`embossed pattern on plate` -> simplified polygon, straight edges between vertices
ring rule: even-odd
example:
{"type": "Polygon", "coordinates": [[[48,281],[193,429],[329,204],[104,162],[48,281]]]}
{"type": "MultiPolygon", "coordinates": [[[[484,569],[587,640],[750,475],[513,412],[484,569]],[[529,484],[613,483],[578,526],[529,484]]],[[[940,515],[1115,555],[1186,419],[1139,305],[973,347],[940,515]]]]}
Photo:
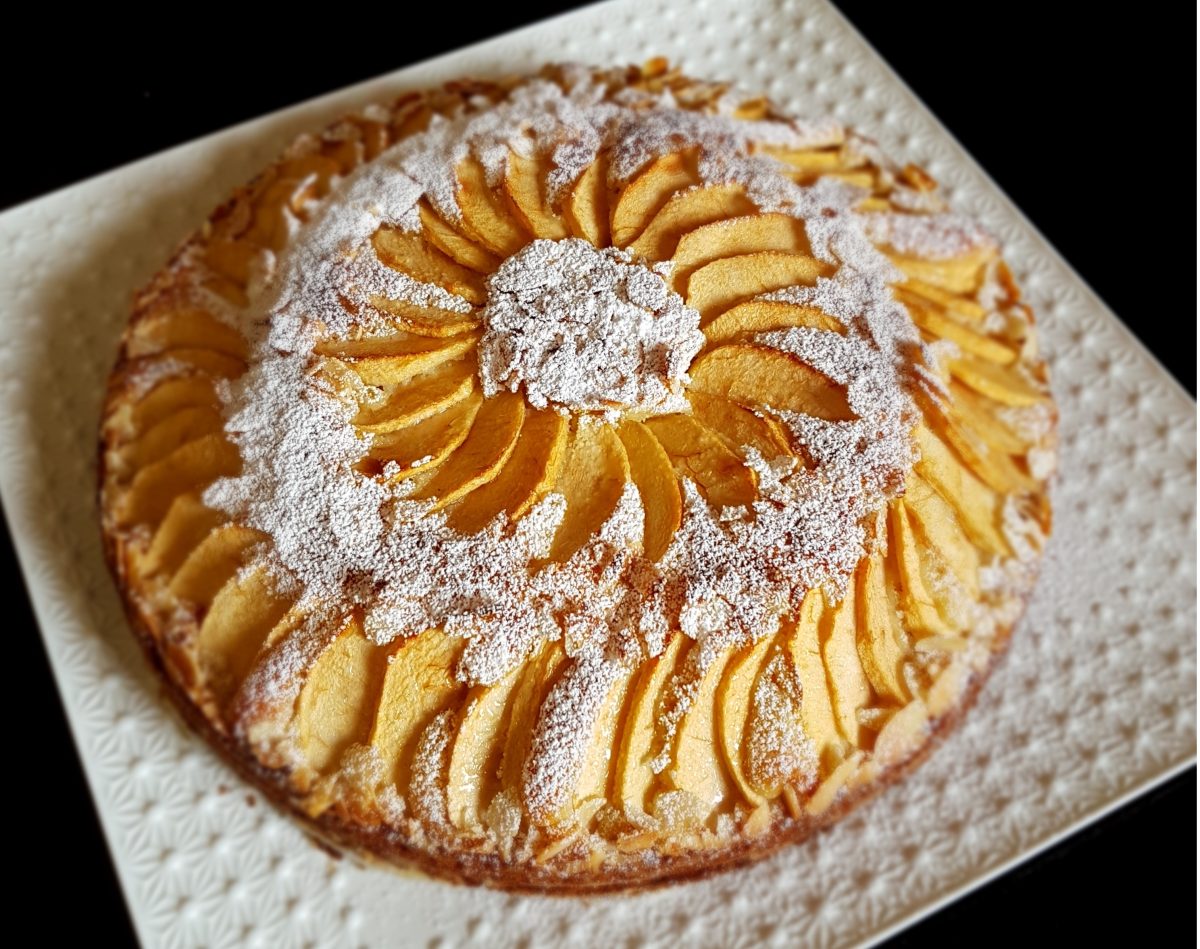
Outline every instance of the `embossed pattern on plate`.
{"type": "Polygon", "coordinates": [[[63,696],[139,934],[146,946],[296,945],[440,945],[610,944],[839,945],[873,940],[1191,762],[1195,753],[1195,407],[835,11],[816,0],[618,0],[580,11],[245,124],[88,181],[0,215],[0,484],[5,508],[63,696]],[[170,250],[229,190],[263,166],[291,137],[361,104],[458,75],[527,71],[548,57],[595,62],[638,61],[664,54],[702,78],[739,77],[801,115],[828,113],[862,127],[894,154],[922,163],[946,185],[954,205],[983,219],[1001,238],[1042,324],[1063,418],[1055,536],[1039,591],[1007,657],[966,722],[918,773],[826,834],[754,868],[651,893],[576,901],[472,891],[332,860],[247,788],[170,715],[129,633],[102,559],[93,501],[95,433],[103,386],[133,288],[161,266],[170,250]]]}

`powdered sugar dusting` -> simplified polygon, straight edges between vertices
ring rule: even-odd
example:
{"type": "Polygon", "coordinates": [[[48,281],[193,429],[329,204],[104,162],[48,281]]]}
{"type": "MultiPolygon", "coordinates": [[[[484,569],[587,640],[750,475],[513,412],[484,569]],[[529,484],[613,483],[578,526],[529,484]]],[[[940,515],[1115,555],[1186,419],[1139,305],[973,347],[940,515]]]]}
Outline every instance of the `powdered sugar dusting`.
{"type": "Polygon", "coordinates": [[[480,374],[486,396],[503,390],[522,391],[532,406],[564,410],[609,412],[616,408],[650,414],[686,411],[688,404],[683,394],[687,368],[704,343],[697,312],[687,307],[657,272],[633,262],[631,254],[614,248],[598,250],[582,239],[538,240],[504,262],[489,281],[489,299],[481,317],[486,330],[479,346],[480,374]]]}

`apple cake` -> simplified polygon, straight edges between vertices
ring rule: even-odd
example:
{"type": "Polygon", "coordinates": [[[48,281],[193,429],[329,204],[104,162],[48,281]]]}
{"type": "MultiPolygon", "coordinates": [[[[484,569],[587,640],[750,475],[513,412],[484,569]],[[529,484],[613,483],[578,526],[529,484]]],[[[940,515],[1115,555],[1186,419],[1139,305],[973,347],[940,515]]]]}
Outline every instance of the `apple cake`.
{"type": "Polygon", "coordinates": [[[136,297],[101,422],[100,512],[108,556],[137,635],[184,716],[245,776],[332,845],[457,880],[521,889],[594,892],[676,879],[746,862],[824,826],[916,764],[973,699],[1029,596],[1049,528],[1056,417],[1029,310],[989,232],[949,207],[923,169],[890,161],[871,140],[833,121],[798,121],[726,84],[693,80],[656,60],[640,68],[547,67],[536,75],[415,92],[303,137],[213,214],[136,297]]]}

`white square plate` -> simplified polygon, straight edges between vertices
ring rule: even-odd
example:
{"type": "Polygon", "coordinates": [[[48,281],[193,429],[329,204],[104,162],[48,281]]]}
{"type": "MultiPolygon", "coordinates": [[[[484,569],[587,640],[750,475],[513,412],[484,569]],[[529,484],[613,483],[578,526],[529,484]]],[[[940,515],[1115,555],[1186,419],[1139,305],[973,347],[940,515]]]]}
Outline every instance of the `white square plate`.
{"type": "Polygon", "coordinates": [[[835,945],[875,940],[1038,850],[1189,764],[1195,752],[1195,404],[1159,367],[837,13],[816,0],[618,0],[582,10],[219,133],[53,194],[0,217],[0,483],[5,508],[60,687],[139,935],[147,946],[231,945],[449,945],[605,944],[835,945]],[[573,900],[510,896],[364,869],[326,855],[243,785],[168,713],[130,635],[101,556],[93,499],[95,435],[102,390],[133,289],[161,266],[170,251],[228,192],[267,162],[292,137],[367,102],[461,75],[534,70],[547,57],[592,62],[637,62],[664,54],[698,77],[738,78],[802,115],[829,113],[857,124],[894,152],[921,163],[946,185],[953,202],[999,234],[1042,323],[1062,412],[1062,476],[1056,499],[1057,528],[1038,595],[1004,662],[965,724],[916,775],[826,834],[746,871],[646,894],[573,900]]]}

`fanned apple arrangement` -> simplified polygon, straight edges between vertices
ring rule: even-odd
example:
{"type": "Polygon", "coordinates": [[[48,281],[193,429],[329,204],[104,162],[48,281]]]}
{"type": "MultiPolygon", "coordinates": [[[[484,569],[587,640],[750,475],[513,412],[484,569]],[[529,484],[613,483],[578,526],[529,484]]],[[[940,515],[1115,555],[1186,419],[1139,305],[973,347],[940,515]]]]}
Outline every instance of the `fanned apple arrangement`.
{"type": "Polygon", "coordinates": [[[1055,418],[1032,320],[994,240],[970,220],[951,213],[922,169],[891,164],[872,142],[831,122],[802,124],[719,84],[694,81],[656,61],[640,69],[595,71],[550,66],[538,76],[492,83],[460,82],[364,112],[302,141],[216,212],[136,300],[102,422],[101,509],[110,560],[137,632],[184,714],[243,774],[337,845],[455,879],[519,888],[599,891],[673,879],[743,862],[809,835],[915,765],[973,699],[1029,597],[1049,525],[1055,418]]]}

